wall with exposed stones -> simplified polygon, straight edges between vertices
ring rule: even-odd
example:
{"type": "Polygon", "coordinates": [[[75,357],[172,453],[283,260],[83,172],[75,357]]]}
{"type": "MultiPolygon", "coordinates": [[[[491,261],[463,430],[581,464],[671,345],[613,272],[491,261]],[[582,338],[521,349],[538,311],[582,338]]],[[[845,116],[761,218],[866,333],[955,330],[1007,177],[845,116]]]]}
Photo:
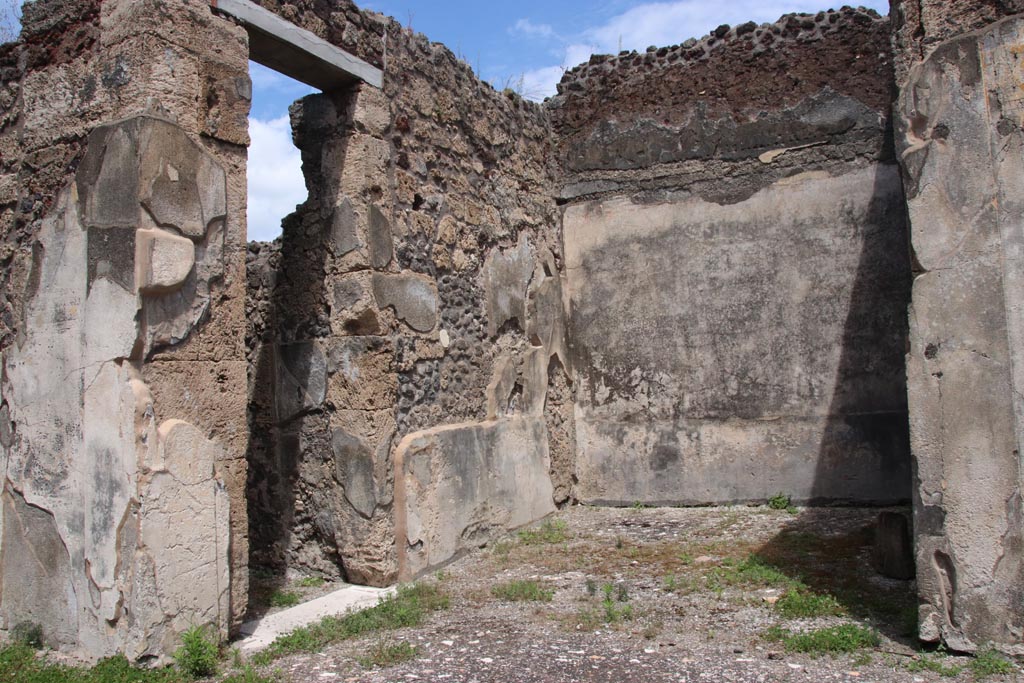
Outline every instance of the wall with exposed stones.
{"type": "Polygon", "coordinates": [[[911,494],[903,362],[909,277],[902,186],[890,143],[889,114],[893,94],[888,21],[870,11],[845,10],[784,17],[776,24],[721,27],[703,40],[637,53],[595,57],[565,75],[550,106],[562,176],[556,190],[563,208],[577,439],[577,498],[594,503],[701,504],[761,500],[783,491],[797,501],[877,503],[907,500],[911,494]]]}
{"type": "Polygon", "coordinates": [[[1022,418],[1021,217],[1020,3],[1015,0],[895,1],[892,22],[862,9],[785,17],[776,24],[722,27],[698,42],[592,59],[566,74],[557,97],[542,106],[491,89],[447,49],[344,0],[260,0],[264,7],[384,70],[383,90],[358,84],[305,98],[290,110],[309,194],[273,244],[245,244],[245,167],[250,89],[246,32],[199,0],[41,0],[27,7],[21,41],[0,47],[0,371],[0,631],[24,621],[42,624],[47,644],[96,656],[121,651],[138,660],[165,656],[189,624],[210,623],[226,636],[245,614],[249,564],[378,584],[416,576],[572,500],[609,504],[757,501],[782,491],[801,501],[875,503],[914,498],[921,637],[971,651],[989,643],[1018,654],[1024,623],[1020,447],[1022,418]]]}
{"type": "Polygon", "coordinates": [[[1024,654],[1024,532],[1021,451],[1024,404],[1022,301],[1024,278],[1022,263],[1024,208],[1021,204],[1024,105],[1020,56],[1024,42],[1023,4],[1017,2],[896,2],[893,14],[900,19],[893,39],[901,66],[896,138],[905,177],[914,273],[907,367],[912,450],[915,458],[915,527],[921,639],[943,642],[955,650],[974,651],[992,643],[1009,652],[1024,654]]]}
{"type": "Polygon", "coordinates": [[[246,35],[230,23],[213,17],[205,2],[44,0],[26,5],[21,42],[3,47],[0,220],[0,355],[0,454],[5,474],[0,503],[0,625],[7,630],[24,621],[41,624],[46,644],[98,656],[122,651],[134,658],[160,657],[178,645],[178,634],[193,623],[211,623],[224,637],[243,614],[247,591],[246,459],[244,323],[245,168],[249,90],[246,35]]]}
{"type": "MultiPolygon", "coordinates": [[[[522,454],[524,467],[555,483],[547,505],[529,514],[491,520],[487,499],[467,501],[464,521],[450,521],[468,546],[540,516],[570,497],[573,438],[560,281],[561,243],[557,211],[550,190],[553,180],[550,127],[541,106],[494,91],[446,48],[405,30],[398,23],[341,3],[265,4],[268,8],[384,69],[384,88],[307,97],[292,108],[294,139],[301,151],[310,199],[286,220],[280,242],[251,246],[249,276],[253,289],[249,352],[251,378],[250,513],[253,563],[383,585],[395,581],[402,549],[422,545],[420,538],[395,538],[396,516],[406,518],[405,502],[394,500],[396,481],[408,474],[394,464],[393,453],[400,440],[438,426],[462,424],[473,434],[477,423],[497,421],[491,432],[517,429],[504,423],[528,414],[539,423],[539,445],[522,454]]],[[[488,463],[498,445],[482,445],[478,455],[488,463]]],[[[477,466],[465,475],[486,478],[490,468],[477,466]]],[[[441,459],[461,458],[447,450],[441,459]]]]}

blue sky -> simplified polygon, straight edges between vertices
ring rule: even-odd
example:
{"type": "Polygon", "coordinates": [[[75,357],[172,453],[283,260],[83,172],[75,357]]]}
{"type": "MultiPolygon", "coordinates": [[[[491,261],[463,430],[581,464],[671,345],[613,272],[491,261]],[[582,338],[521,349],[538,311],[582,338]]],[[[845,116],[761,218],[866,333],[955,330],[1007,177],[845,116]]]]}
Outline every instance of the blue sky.
{"type": "MultiPolygon", "coordinates": [[[[445,44],[497,89],[509,87],[536,101],[552,94],[563,71],[587,60],[592,53],[614,53],[622,49],[644,50],[648,45],[669,45],[705,35],[720,24],[773,21],[790,12],[815,12],[843,4],[821,0],[669,0],[649,3],[639,0],[520,0],[508,3],[469,0],[356,0],[361,7],[393,16],[400,23],[445,44]]],[[[280,220],[306,198],[298,151],[291,145],[287,106],[313,89],[259,66],[250,64],[254,95],[250,120],[249,181],[249,239],[270,240],[280,233],[280,220]]],[[[0,29],[12,6],[20,6],[20,0],[0,0],[0,29]]],[[[863,4],[883,14],[888,11],[888,0],[864,0],[863,4]]]]}
{"type": "MultiPolygon", "coordinates": [[[[511,87],[530,99],[541,100],[552,93],[563,71],[587,60],[592,53],[614,53],[622,49],[644,50],[649,45],[669,45],[705,35],[719,25],[772,21],[789,12],[816,12],[843,4],[820,0],[687,0],[644,2],[637,0],[522,0],[505,4],[475,0],[365,0],[359,6],[393,16],[400,23],[445,44],[497,89],[511,87]]],[[[254,98],[250,129],[252,140],[249,168],[249,239],[271,239],[280,233],[280,219],[306,198],[297,152],[290,144],[286,107],[295,99],[313,90],[253,64],[254,98]]],[[[866,0],[863,4],[883,14],[888,12],[888,0],[866,0]]]]}

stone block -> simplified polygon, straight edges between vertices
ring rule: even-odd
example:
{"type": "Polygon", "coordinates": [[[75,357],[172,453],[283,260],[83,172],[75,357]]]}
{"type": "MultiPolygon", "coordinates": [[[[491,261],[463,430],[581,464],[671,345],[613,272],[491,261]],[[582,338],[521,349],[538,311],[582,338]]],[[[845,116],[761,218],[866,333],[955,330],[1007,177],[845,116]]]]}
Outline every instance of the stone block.
{"type": "Polygon", "coordinates": [[[351,200],[343,196],[335,207],[331,220],[331,234],[330,247],[334,255],[338,257],[343,256],[362,246],[358,236],[357,219],[351,200]]]}
{"type": "Polygon", "coordinates": [[[342,485],[346,498],[355,510],[365,517],[371,517],[376,506],[376,486],[374,480],[374,455],[370,448],[363,440],[340,429],[334,429],[332,433],[332,447],[338,482],[342,485]]]}
{"type": "Polygon", "coordinates": [[[343,337],[330,340],[327,355],[328,386],[326,399],[338,410],[361,410],[374,411],[393,408],[396,402],[397,378],[394,368],[394,350],[392,341],[382,337],[343,337]]]}
{"type": "Polygon", "coordinates": [[[410,434],[401,441],[395,452],[395,492],[396,534],[400,580],[410,580],[448,562],[467,550],[482,546],[495,537],[540,519],[554,511],[546,428],[543,420],[534,418],[514,418],[491,422],[445,426],[410,434]]]}
{"type": "Polygon", "coordinates": [[[275,356],[275,384],[276,416],[279,423],[284,423],[303,413],[319,408],[325,399],[327,390],[327,358],[316,341],[303,341],[290,344],[278,345],[275,356]]]}
{"type": "Polygon", "coordinates": [[[517,244],[513,249],[505,250],[495,249],[488,255],[483,267],[483,275],[487,308],[487,318],[488,334],[493,338],[508,321],[515,320],[524,331],[526,324],[526,294],[533,272],[533,261],[526,235],[522,233],[517,244]]]}
{"type": "Polygon", "coordinates": [[[136,281],[140,290],[146,293],[162,293],[181,287],[192,271],[195,264],[195,248],[191,240],[162,230],[138,230],[135,235],[136,255],[135,253],[136,281]]]}
{"type": "Polygon", "coordinates": [[[438,299],[436,284],[428,277],[413,273],[391,274],[375,274],[372,281],[375,299],[379,308],[393,307],[396,317],[406,323],[413,329],[420,332],[429,332],[434,329],[437,323],[438,299]]]}
{"type": "Polygon", "coordinates": [[[390,263],[393,256],[393,239],[391,223],[378,206],[374,204],[369,207],[368,228],[368,242],[370,262],[371,266],[376,269],[385,269],[390,263]]]}
{"type": "Polygon", "coordinates": [[[897,512],[881,512],[875,530],[875,538],[873,556],[873,566],[877,572],[887,577],[902,580],[914,579],[915,573],[914,552],[909,521],[905,515],[897,512]]]}

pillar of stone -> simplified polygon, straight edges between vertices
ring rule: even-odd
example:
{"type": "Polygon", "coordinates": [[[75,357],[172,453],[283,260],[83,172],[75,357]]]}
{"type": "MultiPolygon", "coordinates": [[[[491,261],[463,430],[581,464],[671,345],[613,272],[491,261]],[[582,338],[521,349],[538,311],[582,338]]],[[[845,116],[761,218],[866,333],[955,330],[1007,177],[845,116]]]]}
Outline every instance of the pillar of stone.
{"type": "Polygon", "coordinates": [[[6,474],[0,495],[0,629],[26,622],[40,625],[47,645],[96,657],[122,652],[135,659],[164,657],[180,644],[179,634],[193,624],[208,625],[225,639],[246,608],[246,585],[244,277],[246,124],[250,94],[245,31],[212,14],[206,2],[42,0],[26,6],[22,39],[3,74],[5,91],[17,94],[0,127],[5,187],[16,188],[3,198],[4,329],[0,331],[0,460],[6,474]]]}
{"type": "Polygon", "coordinates": [[[1021,448],[1024,419],[1024,221],[1024,90],[1020,54],[1024,46],[1024,17],[1012,15],[999,21],[988,8],[926,2],[897,4],[894,10],[902,92],[897,107],[897,142],[904,170],[915,271],[910,319],[910,347],[907,364],[911,440],[916,472],[914,529],[920,601],[920,637],[926,641],[943,641],[954,650],[973,651],[991,645],[1010,653],[1024,654],[1024,525],[1021,508],[1021,448]]]}

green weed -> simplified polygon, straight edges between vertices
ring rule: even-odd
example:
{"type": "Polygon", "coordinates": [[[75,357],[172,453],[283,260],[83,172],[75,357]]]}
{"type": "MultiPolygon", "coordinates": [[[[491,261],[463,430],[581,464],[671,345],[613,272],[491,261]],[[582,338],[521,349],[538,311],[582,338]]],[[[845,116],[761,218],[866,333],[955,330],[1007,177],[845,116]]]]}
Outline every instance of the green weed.
{"type": "Polygon", "coordinates": [[[767,504],[770,509],[775,510],[783,510],[788,512],[791,514],[795,514],[797,510],[791,503],[791,497],[780,492],[774,496],[769,498],[767,504]]]}
{"type": "Polygon", "coordinates": [[[739,563],[729,558],[723,560],[722,565],[711,570],[707,576],[709,587],[713,590],[721,590],[724,586],[745,585],[776,586],[789,586],[798,583],[761,557],[755,554],[751,554],[739,563]]]}
{"type": "Polygon", "coordinates": [[[959,675],[965,668],[963,665],[948,663],[949,658],[942,654],[925,654],[919,658],[908,661],[904,663],[904,668],[911,672],[918,672],[929,671],[947,677],[954,677],[959,675]]]}
{"type": "Polygon", "coordinates": [[[795,633],[776,626],[769,629],[763,634],[765,639],[780,642],[787,651],[810,654],[814,656],[855,652],[864,648],[877,647],[881,640],[874,630],[852,624],[842,625],[795,633]]]}
{"type": "Polygon", "coordinates": [[[518,534],[520,542],[526,545],[555,544],[568,540],[567,523],[563,520],[549,520],[544,521],[539,528],[521,530],[518,534]]]}
{"type": "Polygon", "coordinates": [[[219,647],[216,636],[212,633],[212,629],[197,625],[191,627],[182,634],[181,638],[182,644],[173,655],[179,669],[187,675],[193,678],[209,677],[215,674],[217,669],[219,647]]]}
{"type": "Polygon", "coordinates": [[[843,609],[840,603],[832,596],[828,594],[818,594],[802,586],[796,586],[786,591],[775,604],[775,609],[783,616],[787,618],[805,618],[840,615],[843,609]]]}
{"type": "Polygon", "coordinates": [[[0,681],[7,683],[184,683],[183,674],[170,668],[156,669],[143,669],[132,666],[124,656],[117,656],[102,660],[94,667],[87,669],[49,663],[45,660],[37,657],[33,647],[23,644],[10,644],[0,650],[0,681]]]}
{"type": "Polygon", "coordinates": [[[393,666],[414,659],[418,654],[418,648],[405,641],[396,642],[389,639],[380,638],[369,650],[366,655],[360,657],[356,660],[365,668],[380,668],[393,666]]]}
{"type": "Polygon", "coordinates": [[[1010,661],[994,650],[990,649],[986,649],[978,652],[968,665],[976,678],[981,678],[993,675],[1006,675],[1014,672],[1014,666],[1010,661]]]}
{"type": "Polygon", "coordinates": [[[270,674],[261,674],[251,666],[246,665],[241,670],[230,675],[222,679],[220,683],[279,683],[281,677],[277,672],[270,674]]]}
{"type": "Polygon", "coordinates": [[[321,577],[310,576],[312,577],[305,577],[296,582],[296,586],[302,588],[314,588],[323,586],[325,584],[325,580],[321,577]]]}
{"type": "Polygon", "coordinates": [[[526,580],[516,580],[491,587],[491,592],[496,598],[507,601],[536,601],[547,602],[552,600],[555,591],[544,588],[538,581],[526,580]]]}
{"type": "Polygon", "coordinates": [[[300,603],[301,597],[297,592],[278,589],[274,591],[269,598],[269,604],[273,607],[291,607],[300,603]]]}
{"type": "Polygon", "coordinates": [[[22,645],[28,646],[34,649],[41,649],[43,645],[43,630],[41,625],[37,623],[28,621],[23,621],[18,623],[12,628],[10,638],[11,642],[22,645]]]}

